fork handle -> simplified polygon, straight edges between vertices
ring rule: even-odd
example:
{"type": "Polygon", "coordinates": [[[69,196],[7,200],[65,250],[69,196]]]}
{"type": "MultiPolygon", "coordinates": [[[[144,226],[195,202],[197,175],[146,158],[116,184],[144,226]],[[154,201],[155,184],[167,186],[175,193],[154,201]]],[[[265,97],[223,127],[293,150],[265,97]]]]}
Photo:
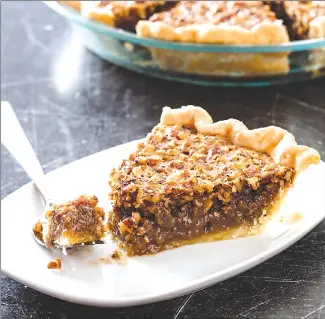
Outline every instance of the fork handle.
{"type": "Polygon", "coordinates": [[[43,170],[32,147],[21,126],[18,120],[10,103],[1,101],[1,141],[2,143],[16,160],[20,164],[27,174],[32,180],[38,189],[45,200],[45,194],[39,181],[44,175],[43,170]]]}

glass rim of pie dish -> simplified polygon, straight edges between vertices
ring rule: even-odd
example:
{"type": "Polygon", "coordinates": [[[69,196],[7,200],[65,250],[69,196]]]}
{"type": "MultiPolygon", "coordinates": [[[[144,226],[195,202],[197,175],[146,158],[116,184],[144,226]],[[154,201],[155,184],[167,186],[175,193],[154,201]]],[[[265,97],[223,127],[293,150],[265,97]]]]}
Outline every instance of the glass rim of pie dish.
{"type": "Polygon", "coordinates": [[[138,36],[134,33],[119,29],[94,21],[82,16],[75,10],[64,5],[60,4],[56,1],[42,1],[50,8],[69,20],[98,33],[123,41],[138,45],[142,45],[146,47],[151,47],[163,49],[191,52],[240,53],[266,53],[287,52],[304,51],[323,48],[325,45],[325,38],[291,41],[286,43],[274,45],[236,45],[214,44],[182,43],[180,42],[166,41],[149,38],[143,38],[138,36]]]}

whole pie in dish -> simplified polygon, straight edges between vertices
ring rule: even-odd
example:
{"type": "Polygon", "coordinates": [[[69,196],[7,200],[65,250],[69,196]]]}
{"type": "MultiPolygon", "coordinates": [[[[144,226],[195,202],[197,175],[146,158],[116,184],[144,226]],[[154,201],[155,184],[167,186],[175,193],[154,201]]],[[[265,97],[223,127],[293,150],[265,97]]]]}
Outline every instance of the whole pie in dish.
{"type": "MultiPolygon", "coordinates": [[[[139,37],[150,38],[165,41],[188,43],[226,45],[244,45],[255,46],[280,45],[289,41],[325,37],[325,1],[275,1],[58,1],[79,10],[83,16],[117,28],[136,32],[139,37]]],[[[278,75],[286,74],[290,71],[289,52],[267,52],[259,51],[247,53],[229,52],[198,52],[149,47],[151,53],[153,64],[161,69],[182,74],[187,74],[205,76],[221,76],[240,77],[278,75]]],[[[313,71],[314,65],[318,71],[324,64],[324,48],[311,51],[307,59],[298,61],[302,68],[313,71]]],[[[125,49],[134,50],[133,45],[126,44],[125,49]]]]}
{"type": "Polygon", "coordinates": [[[92,242],[95,242],[102,239],[105,233],[104,220],[105,215],[103,209],[97,206],[98,200],[96,196],[84,196],[79,197],[75,200],[60,204],[54,204],[46,213],[46,220],[37,222],[33,229],[35,235],[44,243],[47,248],[67,248],[77,244],[92,242]]]}
{"type": "Polygon", "coordinates": [[[111,190],[110,195],[113,208],[108,217],[108,228],[119,244],[131,255],[140,255],[153,253],[188,243],[207,234],[226,233],[239,228],[245,229],[245,235],[249,235],[251,229],[259,227],[282,197],[285,190],[291,186],[296,175],[310,165],[319,163],[320,157],[317,151],[306,146],[297,145],[292,134],[280,128],[274,126],[250,130],[240,121],[232,119],[214,123],[208,113],[200,107],[187,106],[180,109],[164,108],[160,123],[153,129],[144,142],[139,143],[135,152],[116,169],[112,171],[110,181],[111,190]]]}
{"type": "MultiPolygon", "coordinates": [[[[182,1],[170,10],[155,14],[146,21],[139,21],[136,28],[137,34],[141,37],[147,37],[161,40],[194,43],[240,45],[258,45],[281,44],[289,41],[289,37],[286,29],[281,20],[278,20],[275,13],[271,11],[270,6],[266,5],[261,1],[182,1]]],[[[173,71],[205,75],[222,75],[231,73],[240,75],[259,74],[288,73],[289,67],[287,53],[266,53],[243,54],[182,52],[178,51],[150,48],[153,57],[161,68],[173,71]]]]}

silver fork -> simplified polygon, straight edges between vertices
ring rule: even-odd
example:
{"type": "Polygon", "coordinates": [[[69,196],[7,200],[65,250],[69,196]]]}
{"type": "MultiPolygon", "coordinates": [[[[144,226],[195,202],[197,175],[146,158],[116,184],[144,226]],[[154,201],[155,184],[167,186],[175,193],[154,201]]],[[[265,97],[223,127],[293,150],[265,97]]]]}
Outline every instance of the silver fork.
{"type": "MultiPolygon", "coordinates": [[[[40,196],[41,196],[44,202],[44,212],[40,215],[38,220],[45,219],[45,213],[53,204],[53,200],[46,196],[46,192],[43,186],[40,182],[44,178],[44,173],[42,168],[33,149],[20,124],[10,104],[10,103],[1,101],[1,142],[21,166],[31,179],[40,196]]],[[[70,248],[87,245],[103,244],[103,241],[97,241],[93,242],[88,242],[76,244],[68,248],[70,248]]],[[[38,244],[45,246],[44,242],[36,237],[33,231],[32,232],[33,237],[38,244]]]]}

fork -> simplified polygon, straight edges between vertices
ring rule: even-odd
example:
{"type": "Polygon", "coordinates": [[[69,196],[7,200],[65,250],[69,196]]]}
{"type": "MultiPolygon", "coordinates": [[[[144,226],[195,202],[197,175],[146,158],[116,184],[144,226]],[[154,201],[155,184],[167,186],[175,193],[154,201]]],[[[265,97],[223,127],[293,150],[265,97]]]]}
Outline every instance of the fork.
{"type": "MultiPolygon", "coordinates": [[[[44,209],[38,220],[45,219],[45,213],[53,204],[53,200],[46,196],[46,190],[40,182],[44,177],[44,173],[41,165],[32,147],[19,122],[10,103],[1,101],[1,142],[21,166],[30,178],[39,194],[42,198],[44,202],[44,209]]],[[[68,248],[71,248],[87,245],[103,244],[103,241],[97,241],[93,242],[78,243],[68,248]]],[[[33,237],[37,243],[45,247],[45,243],[35,236],[34,232],[32,231],[33,237]]]]}

